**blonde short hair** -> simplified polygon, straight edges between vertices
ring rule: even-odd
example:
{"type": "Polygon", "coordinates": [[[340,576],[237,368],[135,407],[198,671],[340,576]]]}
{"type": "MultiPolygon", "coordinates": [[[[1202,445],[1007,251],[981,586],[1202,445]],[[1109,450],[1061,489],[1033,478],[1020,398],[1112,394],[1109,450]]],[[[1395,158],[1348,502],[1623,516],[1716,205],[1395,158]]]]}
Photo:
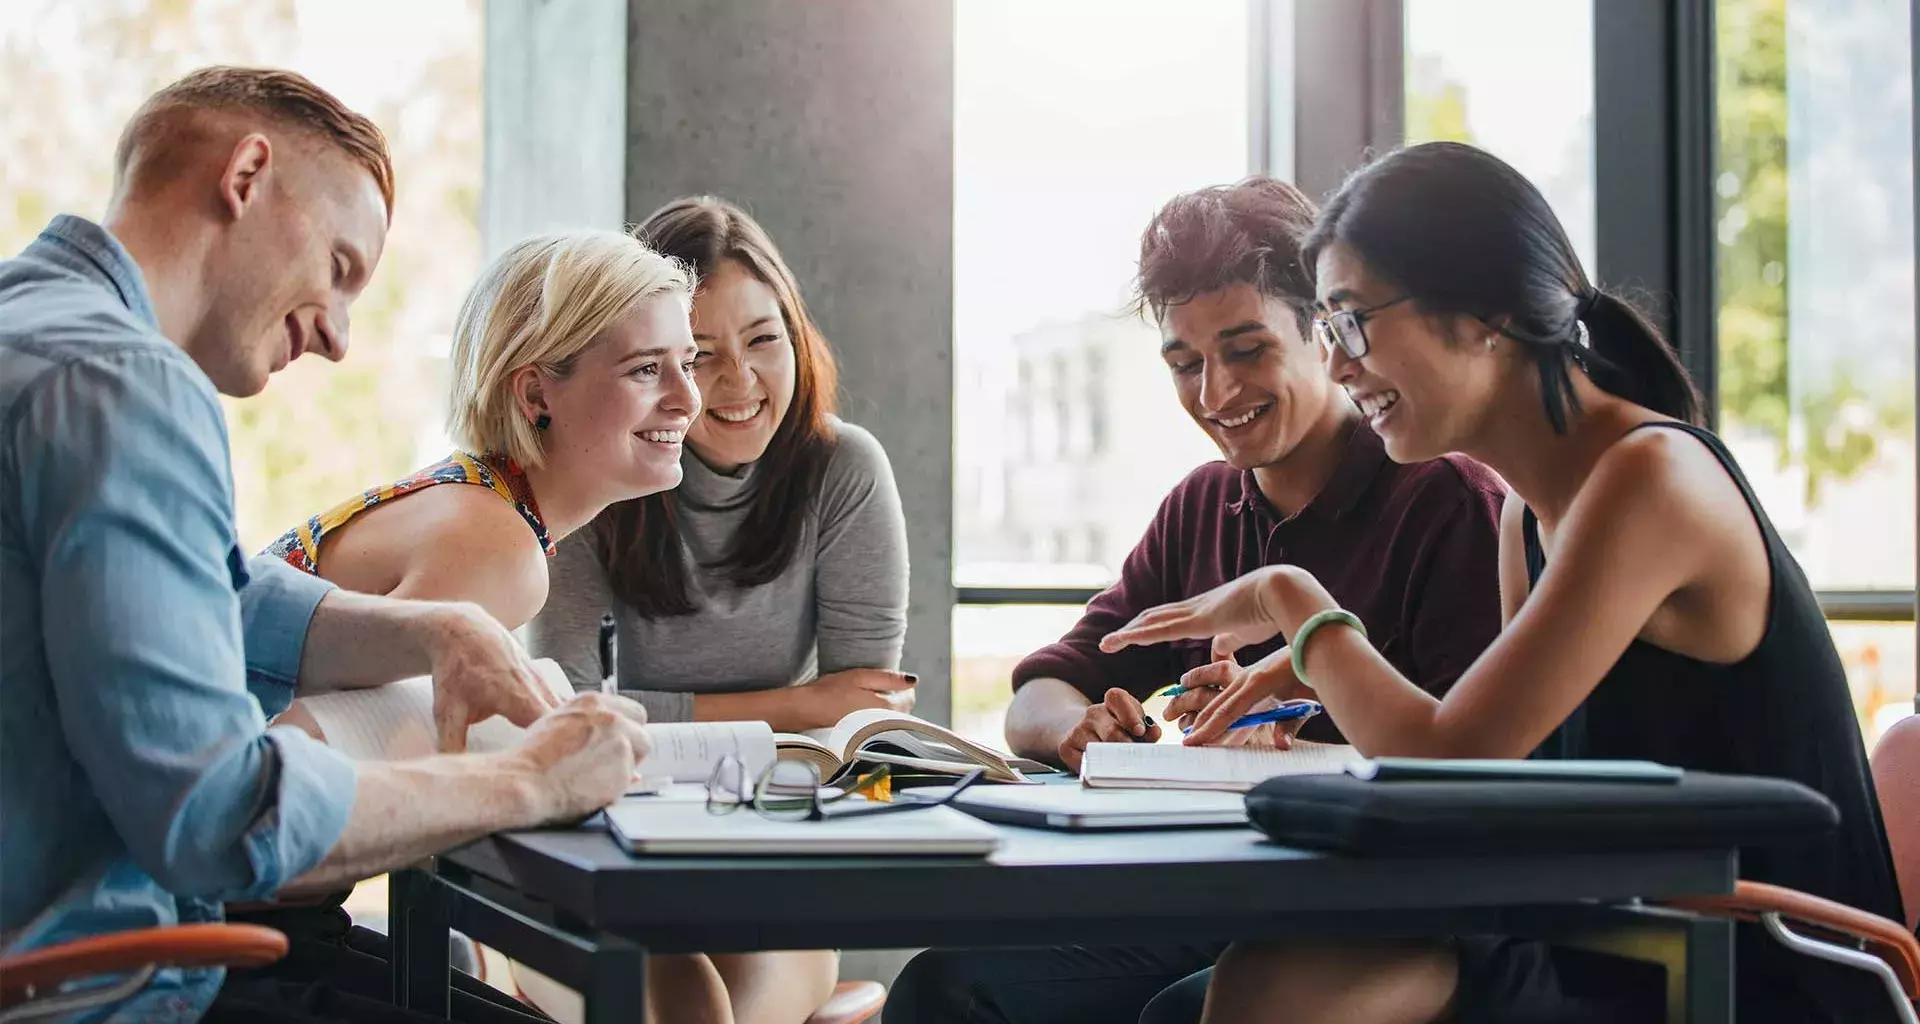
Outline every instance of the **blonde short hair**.
{"type": "Polygon", "coordinates": [[[454,329],[449,431],[456,443],[473,452],[504,454],[524,467],[539,467],[543,460],[540,435],[518,407],[510,383],[517,371],[534,365],[557,379],[569,375],[575,361],[606,329],[647,299],[672,293],[691,299],[695,275],[687,265],[662,255],[625,233],[599,230],[580,230],[535,236],[518,243],[496,258],[482,273],[462,304],[454,329]]]}

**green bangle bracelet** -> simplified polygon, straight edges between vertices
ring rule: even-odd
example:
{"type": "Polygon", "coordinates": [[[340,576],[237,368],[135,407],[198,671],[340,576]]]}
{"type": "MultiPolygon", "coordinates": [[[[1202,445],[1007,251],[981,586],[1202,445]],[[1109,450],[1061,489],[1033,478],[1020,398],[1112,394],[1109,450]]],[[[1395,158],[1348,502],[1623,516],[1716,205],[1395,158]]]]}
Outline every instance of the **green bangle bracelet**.
{"type": "Polygon", "coordinates": [[[1321,611],[1308,618],[1295,633],[1290,642],[1290,655],[1293,672],[1300,683],[1311,688],[1305,669],[1305,653],[1306,645],[1316,630],[1330,622],[1342,623],[1357,630],[1364,639],[1367,635],[1365,625],[1356,615],[1344,609],[1334,608],[1321,611]]]}

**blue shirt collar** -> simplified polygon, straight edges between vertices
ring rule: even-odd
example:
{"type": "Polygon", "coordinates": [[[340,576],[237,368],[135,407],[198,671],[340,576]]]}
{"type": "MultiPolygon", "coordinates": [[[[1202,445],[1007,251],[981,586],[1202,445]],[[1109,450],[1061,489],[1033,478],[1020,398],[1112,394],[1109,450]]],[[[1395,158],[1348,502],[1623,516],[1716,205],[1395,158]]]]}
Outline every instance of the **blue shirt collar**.
{"type": "Polygon", "coordinates": [[[129,310],[159,331],[159,324],[140,269],[123,245],[105,228],[85,218],[61,213],[53,219],[30,248],[38,256],[52,260],[82,275],[114,289],[129,310]]]}

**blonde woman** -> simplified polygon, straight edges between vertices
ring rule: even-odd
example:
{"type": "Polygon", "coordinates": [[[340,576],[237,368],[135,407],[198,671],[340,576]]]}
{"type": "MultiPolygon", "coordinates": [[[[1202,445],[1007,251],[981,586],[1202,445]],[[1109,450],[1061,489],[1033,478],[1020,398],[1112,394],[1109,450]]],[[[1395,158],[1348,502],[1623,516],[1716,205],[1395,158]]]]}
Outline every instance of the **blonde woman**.
{"type": "Polygon", "coordinates": [[[628,236],[614,232],[579,231],[533,237],[510,248],[485,270],[460,310],[455,331],[449,425],[459,451],[400,481],[356,496],[288,531],[268,551],[348,589],[400,597],[474,601],[512,629],[531,619],[547,598],[547,560],[557,542],[615,502],[669,489],[680,483],[681,442],[701,404],[690,373],[696,351],[689,328],[691,272],[628,236]]]}
{"type": "MultiPolygon", "coordinates": [[[[449,430],[459,447],[446,458],[396,483],[366,491],[288,531],[268,552],[348,589],[400,597],[474,602],[512,629],[526,623],[545,602],[553,545],[615,502],[670,489],[681,481],[681,442],[701,404],[691,376],[696,350],[689,324],[693,272],[623,233],[575,231],[533,237],[510,248],[485,270],[463,304],[455,326],[449,430]]],[[[726,985],[707,956],[650,958],[648,1019],[728,1022],[733,1019],[726,985]]],[[[297,703],[282,720],[318,732],[297,703]]]]}

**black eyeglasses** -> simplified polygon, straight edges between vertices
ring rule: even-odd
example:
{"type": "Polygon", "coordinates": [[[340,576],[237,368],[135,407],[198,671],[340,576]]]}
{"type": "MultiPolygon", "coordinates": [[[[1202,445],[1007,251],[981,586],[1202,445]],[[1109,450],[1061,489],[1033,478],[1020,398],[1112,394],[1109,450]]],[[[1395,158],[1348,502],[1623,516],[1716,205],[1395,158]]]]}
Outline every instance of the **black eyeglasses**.
{"type": "Polygon", "coordinates": [[[1315,337],[1331,356],[1336,347],[1350,359],[1360,359],[1369,353],[1370,345],[1364,330],[1364,322],[1376,313],[1409,300],[1412,295],[1403,295],[1397,298],[1362,309],[1337,311],[1326,316],[1313,318],[1313,329],[1315,337]]]}
{"type": "Polygon", "coordinates": [[[959,778],[947,793],[934,800],[906,794],[892,802],[877,802],[832,806],[857,793],[870,793],[883,789],[889,781],[889,769],[884,765],[842,789],[835,786],[824,792],[817,768],[811,762],[775,761],[750,788],[744,763],[732,753],[719,760],[707,783],[706,807],[710,814],[726,814],[747,806],[768,819],[816,821],[913,810],[946,804],[985,775],[985,769],[976,769],[959,778]]]}

